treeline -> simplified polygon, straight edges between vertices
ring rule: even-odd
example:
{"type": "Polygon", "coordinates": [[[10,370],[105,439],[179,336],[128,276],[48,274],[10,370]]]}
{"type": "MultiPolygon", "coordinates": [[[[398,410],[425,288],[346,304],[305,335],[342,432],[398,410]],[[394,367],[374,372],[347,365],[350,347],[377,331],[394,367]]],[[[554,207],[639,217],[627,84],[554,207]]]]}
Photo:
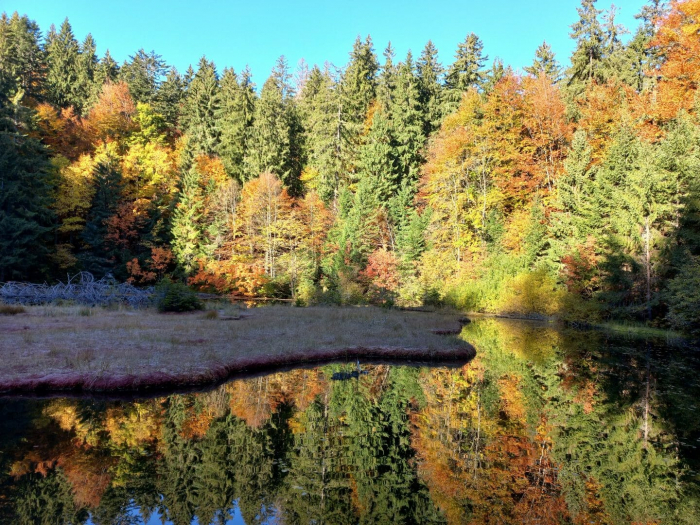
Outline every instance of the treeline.
{"type": "Polygon", "coordinates": [[[583,0],[571,34],[577,45],[568,68],[561,67],[546,42],[537,51],[532,65],[520,75],[497,59],[490,64],[478,37],[472,33],[458,46],[453,63],[444,68],[431,41],[419,55],[397,60],[390,44],[379,60],[370,37],[356,39],[345,67],[300,65],[293,74],[283,56],[259,90],[248,71],[218,70],[206,57],[182,75],[154,52],[139,51],[120,66],[107,53],[99,59],[91,36],[78,43],[67,20],[44,35],[27,16],[3,15],[0,28],[0,279],[48,279],[81,269],[145,284],[167,277],[184,279],[201,289],[238,294],[293,297],[301,304],[317,302],[411,304],[446,302],[468,309],[551,315],[593,320],[609,316],[648,319],[688,330],[700,325],[700,152],[697,85],[700,78],[700,1],[649,2],[637,17],[641,24],[625,44],[613,8],[602,13],[594,0],[583,0]]]}

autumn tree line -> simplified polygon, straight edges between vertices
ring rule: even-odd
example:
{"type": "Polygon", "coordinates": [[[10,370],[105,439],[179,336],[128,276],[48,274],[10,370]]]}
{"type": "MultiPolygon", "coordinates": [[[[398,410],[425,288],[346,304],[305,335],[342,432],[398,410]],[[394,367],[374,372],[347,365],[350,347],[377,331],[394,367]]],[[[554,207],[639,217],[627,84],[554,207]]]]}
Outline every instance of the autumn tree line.
{"type": "Polygon", "coordinates": [[[51,280],[82,269],[145,285],[165,278],[180,279],[202,290],[248,296],[289,297],[300,303],[450,304],[472,310],[558,316],[582,321],[621,316],[691,330],[700,326],[700,94],[700,0],[667,3],[650,0],[637,16],[639,27],[631,34],[616,22],[614,8],[599,11],[594,0],[582,0],[570,34],[576,45],[568,67],[561,65],[546,42],[537,49],[532,65],[518,73],[497,58],[490,62],[477,35],[470,33],[458,47],[450,66],[443,66],[431,41],[418,54],[397,59],[390,44],[379,58],[370,37],[356,39],[345,66],[300,64],[293,73],[282,56],[263,85],[257,87],[249,70],[219,69],[205,57],[182,74],[155,53],[140,50],[119,66],[107,51],[100,59],[92,36],[78,43],[68,21],[44,34],[28,16],[2,15],[0,33],[0,280],[51,280]]]}

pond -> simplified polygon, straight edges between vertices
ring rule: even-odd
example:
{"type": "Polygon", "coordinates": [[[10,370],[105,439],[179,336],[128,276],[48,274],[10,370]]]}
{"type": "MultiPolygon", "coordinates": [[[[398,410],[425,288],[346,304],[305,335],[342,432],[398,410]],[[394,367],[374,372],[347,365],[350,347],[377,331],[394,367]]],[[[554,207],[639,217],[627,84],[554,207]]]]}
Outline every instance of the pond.
{"type": "Polygon", "coordinates": [[[359,363],[333,364],[235,380],[208,391],[137,400],[0,398],[0,523],[199,523],[581,523],[700,523],[700,410],[700,356],[694,350],[645,339],[627,339],[601,332],[568,331],[533,323],[483,319],[466,326],[461,336],[477,348],[477,357],[465,366],[418,366],[359,363]]]}

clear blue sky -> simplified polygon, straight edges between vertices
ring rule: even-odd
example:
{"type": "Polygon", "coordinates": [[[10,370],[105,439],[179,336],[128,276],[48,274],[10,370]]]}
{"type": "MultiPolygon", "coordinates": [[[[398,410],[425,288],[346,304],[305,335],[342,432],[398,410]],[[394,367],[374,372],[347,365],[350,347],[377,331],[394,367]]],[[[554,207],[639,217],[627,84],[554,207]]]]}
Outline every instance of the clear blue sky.
{"type": "MultiPolygon", "coordinates": [[[[458,44],[472,31],[482,39],[489,62],[496,56],[517,69],[530,64],[538,46],[544,39],[552,46],[561,64],[568,65],[573,43],[569,38],[570,25],[576,21],[580,0],[249,0],[201,0],[200,4],[191,0],[0,0],[0,11],[25,13],[46,32],[52,22],[58,26],[68,16],[77,39],[82,40],[89,31],[95,39],[100,57],[108,47],[111,54],[120,63],[140,48],[161,54],[166,61],[182,72],[191,64],[195,65],[203,54],[216,63],[219,73],[226,65],[240,71],[247,63],[252,68],[254,81],[261,87],[279,55],[285,54],[293,71],[301,57],[311,64],[329,62],[341,67],[347,62],[348,54],[357,35],[371,35],[379,58],[390,40],[400,61],[410,48],[416,58],[427,41],[433,39],[444,65],[451,63],[458,44]]],[[[633,17],[644,4],[645,0],[616,0],[619,21],[633,31],[637,24],[633,17]]],[[[609,3],[599,0],[598,9],[609,8],[609,3]]]]}

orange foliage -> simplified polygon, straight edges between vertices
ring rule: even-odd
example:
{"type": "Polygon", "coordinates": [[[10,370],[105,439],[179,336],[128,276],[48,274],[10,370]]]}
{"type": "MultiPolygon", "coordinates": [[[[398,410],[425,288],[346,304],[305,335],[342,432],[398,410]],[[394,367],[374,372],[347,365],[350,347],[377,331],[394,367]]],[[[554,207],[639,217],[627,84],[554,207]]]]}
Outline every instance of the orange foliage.
{"type": "Polygon", "coordinates": [[[694,105],[700,79],[700,0],[687,0],[682,2],[672,1],[670,13],[661,21],[658,33],[652,45],[658,47],[666,58],[659,71],[661,79],[659,83],[655,107],[656,116],[662,120],[671,120],[682,110],[690,110],[694,105]]]}
{"type": "Polygon", "coordinates": [[[76,160],[91,149],[88,134],[82,119],[76,115],[72,106],[60,110],[47,103],[41,103],[36,107],[37,129],[36,136],[56,153],[72,161],[76,160]]]}
{"type": "Polygon", "coordinates": [[[132,118],[135,114],[136,108],[129,92],[127,84],[123,82],[117,83],[108,82],[103,85],[101,94],[97,102],[90,111],[87,120],[87,125],[98,140],[106,141],[123,139],[135,128],[132,118]]]}
{"type": "Polygon", "coordinates": [[[563,163],[572,134],[572,128],[566,117],[566,107],[557,84],[553,84],[550,78],[543,74],[538,77],[527,77],[522,81],[525,108],[523,125],[526,131],[529,143],[527,149],[528,156],[526,160],[533,174],[533,180],[542,185],[551,193],[552,186],[563,170],[563,163]]]}
{"type": "Polygon", "coordinates": [[[174,261],[174,256],[171,250],[166,247],[151,247],[151,257],[146,260],[147,268],[142,268],[137,257],[126,263],[127,270],[130,276],[128,282],[143,284],[149,284],[161,279],[174,261]]]}
{"type": "Polygon", "coordinates": [[[393,252],[388,251],[383,248],[379,248],[372,253],[368,258],[368,263],[365,269],[360,273],[360,277],[367,280],[369,287],[369,295],[374,301],[385,302],[398,290],[399,284],[399,261],[393,252]]]}
{"type": "Polygon", "coordinates": [[[107,232],[106,239],[115,246],[124,250],[134,246],[139,241],[139,232],[146,218],[146,211],[138,203],[124,202],[119,205],[115,214],[106,220],[107,228],[107,232]]]}
{"type": "Polygon", "coordinates": [[[629,86],[620,82],[611,81],[603,85],[593,84],[579,101],[580,116],[579,127],[586,130],[589,143],[591,147],[591,158],[594,163],[599,163],[605,155],[608,147],[612,144],[612,139],[621,126],[626,125],[630,126],[643,136],[655,135],[654,129],[644,129],[646,118],[644,105],[640,103],[640,96],[629,86]]]}
{"type": "Polygon", "coordinates": [[[188,281],[189,285],[206,292],[233,294],[248,297],[254,297],[258,291],[268,280],[265,275],[265,271],[258,263],[249,261],[241,257],[232,257],[231,259],[225,260],[198,261],[198,270],[188,281]]]}

